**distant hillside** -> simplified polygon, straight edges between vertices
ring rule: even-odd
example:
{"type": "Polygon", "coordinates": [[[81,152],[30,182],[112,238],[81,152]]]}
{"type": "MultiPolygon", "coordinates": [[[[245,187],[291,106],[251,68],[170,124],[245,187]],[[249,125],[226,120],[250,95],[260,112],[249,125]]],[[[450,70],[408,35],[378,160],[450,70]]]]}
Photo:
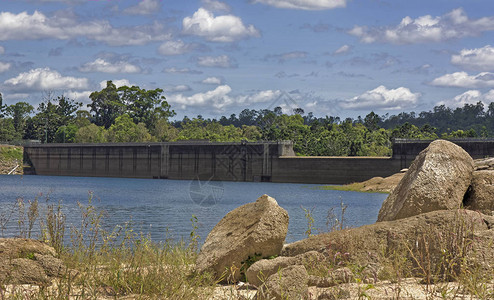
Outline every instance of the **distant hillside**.
{"type": "Polygon", "coordinates": [[[23,172],[22,164],[23,160],[23,147],[17,146],[4,145],[0,145],[0,174],[8,174],[18,163],[19,167],[16,169],[15,174],[22,174],[23,172]]]}

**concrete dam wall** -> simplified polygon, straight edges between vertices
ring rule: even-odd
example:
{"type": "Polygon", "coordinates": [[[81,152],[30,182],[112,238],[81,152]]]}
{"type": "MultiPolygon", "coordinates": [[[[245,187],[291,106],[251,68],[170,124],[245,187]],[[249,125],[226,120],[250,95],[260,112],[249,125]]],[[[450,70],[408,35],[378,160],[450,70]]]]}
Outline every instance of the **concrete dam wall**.
{"type": "MultiPolygon", "coordinates": [[[[27,145],[24,149],[24,160],[31,167],[25,168],[25,174],[71,176],[106,177],[158,178],[165,179],[190,180],[194,179],[207,180],[262,182],[314,183],[329,184],[343,184],[366,180],[377,176],[386,177],[408,167],[418,153],[428,145],[430,141],[398,141],[393,144],[393,156],[389,158],[373,157],[295,157],[291,142],[223,143],[197,142],[149,143],[97,144],[45,144],[27,145]]],[[[464,147],[475,157],[482,157],[494,155],[494,142],[472,142],[464,147]]]]}

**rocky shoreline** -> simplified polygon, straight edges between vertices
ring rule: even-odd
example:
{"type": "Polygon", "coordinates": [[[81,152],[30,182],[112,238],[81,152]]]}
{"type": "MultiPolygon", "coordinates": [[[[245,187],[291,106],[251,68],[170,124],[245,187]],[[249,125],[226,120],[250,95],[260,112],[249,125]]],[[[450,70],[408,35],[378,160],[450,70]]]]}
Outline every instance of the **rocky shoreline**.
{"type": "Polygon", "coordinates": [[[19,166],[12,174],[17,175],[23,175],[22,158],[22,147],[18,146],[4,145],[0,145],[0,174],[5,175],[9,174],[14,168],[14,167],[19,166]]]}
{"type": "MultiPolygon", "coordinates": [[[[181,268],[188,278],[196,276],[210,278],[217,283],[213,293],[203,297],[210,299],[456,299],[490,299],[494,297],[494,167],[494,159],[474,160],[461,148],[448,141],[436,140],[420,153],[392,190],[382,206],[376,223],[356,228],[344,229],[316,235],[290,244],[284,244],[289,220],[288,214],[272,197],[265,195],[228,213],[210,232],[192,265],[181,268]]],[[[31,277],[34,269],[41,276],[42,284],[68,274],[77,274],[78,271],[64,267],[52,251],[39,252],[37,247],[21,250],[3,251],[7,244],[26,244],[18,239],[0,239],[1,283],[37,285],[37,281],[31,277]]],[[[137,298],[143,295],[114,295],[110,298],[130,299],[137,298]]],[[[203,288],[205,295],[207,287],[198,286],[196,292],[200,295],[203,288]]],[[[97,294],[94,298],[105,299],[105,295],[97,294]]],[[[158,266],[149,266],[146,272],[150,272],[158,266]]],[[[375,185],[383,186],[374,179],[375,185]]],[[[161,280],[171,280],[165,276],[161,280]]]]}

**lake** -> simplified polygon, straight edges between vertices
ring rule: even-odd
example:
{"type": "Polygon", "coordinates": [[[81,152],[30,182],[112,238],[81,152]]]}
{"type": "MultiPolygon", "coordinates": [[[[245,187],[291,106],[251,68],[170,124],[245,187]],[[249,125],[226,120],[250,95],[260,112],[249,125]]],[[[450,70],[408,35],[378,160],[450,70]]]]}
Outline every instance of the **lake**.
{"type": "Polygon", "coordinates": [[[308,225],[304,209],[311,210],[314,220],[313,233],[328,231],[328,211],[332,208],[337,218],[341,219],[341,203],[347,206],[344,216],[344,225],[354,227],[374,223],[386,194],[320,190],[316,189],[321,185],[274,183],[185,181],[117,178],[103,178],[43,176],[24,176],[0,175],[0,226],[8,219],[4,227],[3,236],[18,236],[17,210],[11,213],[18,198],[22,198],[25,202],[37,198],[42,208],[48,203],[56,203],[61,199],[69,226],[77,226],[80,218],[77,202],[87,204],[91,193],[93,205],[105,211],[105,227],[110,228],[132,221],[134,230],[150,235],[153,240],[162,241],[168,237],[176,239],[188,238],[192,229],[191,219],[193,215],[197,217],[198,232],[202,242],[209,232],[224,215],[238,206],[254,201],[263,194],[267,194],[275,198],[280,206],[287,210],[290,218],[289,229],[286,242],[292,242],[304,238],[308,225]]]}

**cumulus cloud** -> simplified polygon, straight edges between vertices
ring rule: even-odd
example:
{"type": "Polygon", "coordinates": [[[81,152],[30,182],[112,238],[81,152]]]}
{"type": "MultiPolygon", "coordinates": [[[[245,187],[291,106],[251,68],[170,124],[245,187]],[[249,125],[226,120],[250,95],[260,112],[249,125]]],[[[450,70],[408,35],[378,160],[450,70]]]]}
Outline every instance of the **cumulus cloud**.
{"type": "Polygon", "coordinates": [[[160,0],[140,0],[138,4],[137,5],[126,8],[123,12],[127,14],[136,15],[146,15],[153,14],[161,10],[161,5],[160,0]]]}
{"type": "Polygon", "coordinates": [[[190,44],[186,43],[181,40],[176,40],[178,41],[168,41],[164,43],[159,47],[158,52],[162,55],[168,56],[179,55],[189,52],[195,49],[198,46],[195,44],[190,44]]]}
{"type": "Polygon", "coordinates": [[[269,5],[280,8],[294,9],[307,10],[321,10],[332,9],[346,6],[346,0],[254,0],[254,3],[260,3],[269,5]]]}
{"type": "Polygon", "coordinates": [[[412,93],[409,88],[401,87],[394,89],[388,89],[382,85],[372,90],[370,90],[358,96],[340,102],[339,104],[342,108],[349,109],[372,109],[395,110],[402,110],[415,106],[420,96],[420,93],[412,93]]]}
{"type": "Polygon", "coordinates": [[[205,79],[201,82],[205,84],[220,85],[224,82],[223,81],[221,78],[217,77],[209,77],[205,79]]]}
{"type": "Polygon", "coordinates": [[[346,54],[351,51],[352,47],[348,45],[344,45],[342,46],[333,52],[333,55],[341,55],[346,54]]]}
{"type": "MultiPolygon", "coordinates": [[[[111,80],[114,85],[118,88],[122,86],[128,86],[130,87],[135,85],[133,83],[132,85],[128,79],[118,79],[116,80],[111,80]]],[[[100,85],[100,88],[103,89],[107,87],[107,81],[105,80],[103,81],[101,81],[99,85],[100,85]]]]}
{"type": "Polygon", "coordinates": [[[139,73],[143,70],[138,66],[133,64],[126,61],[120,61],[112,62],[108,61],[103,58],[97,58],[95,61],[86,63],[78,69],[82,72],[92,72],[115,73],[139,73]]]}
{"type": "Polygon", "coordinates": [[[483,47],[475,49],[464,49],[460,51],[460,54],[456,55],[452,55],[451,62],[452,63],[469,69],[481,71],[494,71],[494,47],[487,45],[483,47]]]}
{"type": "Polygon", "coordinates": [[[213,13],[203,8],[199,8],[193,15],[192,17],[185,17],[182,22],[183,28],[183,33],[202,37],[210,41],[217,42],[231,42],[251,37],[259,37],[260,35],[259,31],[252,25],[245,26],[239,17],[231,15],[224,15],[215,17],[213,13]]]}
{"type": "Polygon", "coordinates": [[[190,106],[203,107],[212,107],[218,111],[222,111],[227,107],[234,105],[243,105],[243,106],[254,103],[266,102],[271,101],[277,98],[281,95],[281,91],[275,90],[276,91],[271,90],[259,91],[249,95],[238,95],[236,96],[230,95],[232,91],[231,87],[227,85],[221,85],[212,90],[196,94],[189,96],[185,96],[182,94],[171,95],[166,98],[168,102],[179,105],[181,109],[185,109],[190,106]]]}
{"type": "Polygon", "coordinates": [[[193,89],[189,86],[187,85],[176,85],[174,86],[170,86],[165,88],[166,93],[167,92],[176,93],[184,92],[192,90],[193,89]]]}
{"type": "Polygon", "coordinates": [[[64,96],[65,96],[70,99],[72,99],[76,101],[84,103],[88,103],[89,101],[89,97],[92,92],[93,91],[84,91],[80,92],[76,91],[67,91],[69,92],[64,92],[64,96]]]}
{"type": "Polygon", "coordinates": [[[204,0],[200,1],[202,2],[205,8],[211,11],[218,11],[225,12],[229,12],[231,11],[231,7],[227,4],[223,2],[212,0],[204,0]]]}
{"type": "Polygon", "coordinates": [[[182,74],[202,74],[203,72],[198,70],[194,70],[189,68],[184,68],[170,67],[172,68],[167,68],[163,69],[163,73],[182,74]]]}
{"type": "Polygon", "coordinates": [[[37,91],[69,89],[82,90],[87,89],[89,83],[87,78],[79,78],[67,76],[67,77],[61,75],[58,71],[47,68],[36,68],[38,69],[33,69],[27,72],[21,73],[16,77],[4,81],[4,87],[12,91],[22,93],[37,91]]]}
{"type": "Polygon", "coordinates": [[[476,75],[470,75],[465,72],[454,72],[456,73],[447,74],[440,77],[434,79],[430,84],[436,86],[450,87],[473,88],[477,88],[494,87],[494,73],[487,72],[483,72],[476,75]]]}
{"type": "Polygon", "coordinates": [[[475,104],[479,102],[483,102],[486,107],[492,102],[494,102],[494,90],[491,89],[489,92],[483,93],[478,90],[469,90],[451,99],[443,100],[436,105],[444,105],[451,108],[462,107],[466,104],[475,104]]]}
{"type": "Polygon", "coordinates": [[[197,61],[198,66],[208,67],[227,68],[235,68],[238,66],[237,62],[233,59],[226,55],[215,56],[209,56],[199,57],[197,61]]]}
{"type": "Polygon", "coordinates": [[[291,52],[284,53],[278,54],[274,54],[268,55],[264,58],[267,59],[274,59],[278,60],[279,63],[283,63],[286,61],[296,59],[306,58],[308,54],[307,52],[301,51],[293,51],[291,52]]]}
{"type": "Polygon", "coordinates": [[[22,12],[17,14],[9,12],[0,12],[0,40],[22,40],[57,39],[64,40],[81,37],[105,43],[112,46],[135,45],[143,45],[151,42],[168,40],[171,36],[162,25],[156,22],[150,25],[123,27],[115,27],[105,20],[92,20],[88,22],[81,22],[75,14],[65,11],[55,13],[50,17],[40,12],[36,11],[32,14],[22,12]]]}
{"type": "Polygon", "coordinates": [[[494,17],[487,17],[470,20],[462,8],[458,8],[444,15],[434,17],[430,15],[421,16],[415,19],[408,16],[403,18],[399,25],[386,27],[376,27],[356,26],[348,33],[360,38],[361,42],[367,43],[380,42],[384,42],[396,44],[411,44],[418,43],[439,42],[471,36],[477,36],[482,32],[494,30],[494,17]]]}
{"type": "Polygon", "coordinates": [[[9,70],[11,66],[11,63],[1,62],[0,60],[0,73],[1,73],[5,72],[9,70]]]}

